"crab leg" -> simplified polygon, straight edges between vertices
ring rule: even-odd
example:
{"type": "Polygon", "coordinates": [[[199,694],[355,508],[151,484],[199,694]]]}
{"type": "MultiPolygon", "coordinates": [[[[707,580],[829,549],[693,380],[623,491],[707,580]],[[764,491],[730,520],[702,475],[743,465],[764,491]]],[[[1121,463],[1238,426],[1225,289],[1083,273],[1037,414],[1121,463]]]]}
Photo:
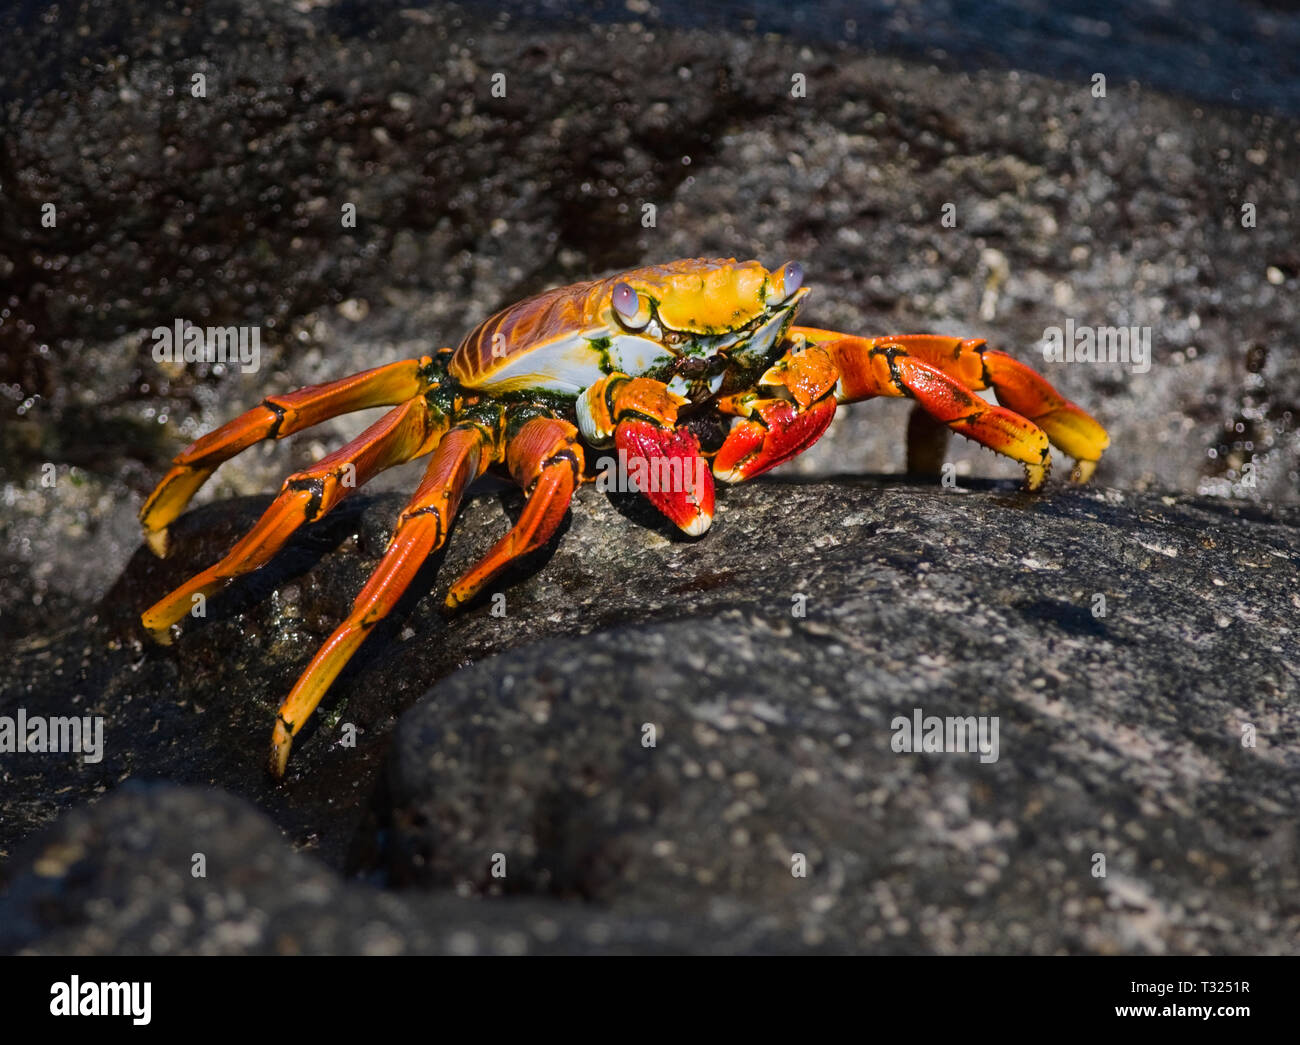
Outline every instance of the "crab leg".
{"type": "Polygon", "coordinates": [[[427,375],[434,358],[427,356],[386,365],[329,383],[304,388],[284,395],[266,397],[262,403],[193,443],[173,459],[172,466],[144,504],[140,516],[149,545],[160,556],[167,554],[167,527],[183,511],[187,503],[221,463],[265,438],[279,439],[333,417],[358,410],[402,403],[428,390],[434,383],[427,375]]]}
{"type": "Polygon", "coordinates": [[[545,545],[562,521],[583,473],[584,457],[576,428],[560,418],[537,417],[526,422],[506,446],[506,461],[512,476],[527,492],[528,498],[519,520],[485,557],[453,584],[445,600],[446,607],[450,609],[471,600],[496,576],[515,560],[545,545]]]}
{"type": "Polygon", "coordinates": [[[868,343],[867,354],[876,348],[895,346],[955,379],[971,390],[993,389],[1001,405],[1035,424],[1044,431],[1052,443],[1077,461],[1071,476],[1074,481],[1084,482],[1091,476],[1102,453],[1109,445],[1109,438],[1104,428],[1086,412],[1063,396],[1045,379],[1029,367],[1003,352],[986,348],[984,340],[932,335],[908,335],[877,338],[853,338],[831,331],[797,327],[791,330],[823,343],[829,338],[868,343]]]}
{"type": "Polygon", "coordinates": [[[985,340],[927,335],[909,335],[889,339],[975,390],[993,388],[1000,404],[1032,421],[1045,431],[1052,443],[1077,461],[1071,477],[1076,481],[1084,481],[1091,476],[1102,453],[1109,446],[1109,438],[1103,427],[1088,414],[1063,396],[1039,374],[1006,353],[986,348],[985,340]]]}
{"type": "Polygon", "coordinates": [[[712,521],[715,500],[712,475],[701,453],[698,438],[688,430],[676,428],[678,408],[687,401],[668,389],[664,382],[614,373],[592,385],[577,398],[576,409],[582,434],[595,446],[607,445],[611,438],[626,460],[649,477],[646,486],[639,491],[665,516],[687,534],[697,536],[706,532],[712,521]]]}
{"type": "Polygon", "coordinates": [[[344,447],[327,456],[313,466],[287,478],[281,492],[250,531],[219,562],[190,579],[147,610],[141,618],[144,625],[162,642],[169,642],[168,628],[190,612],[195,594],[210,595],[234,579],[266,564],[302,524],[316,520],[337,505],[346,495],[384,469],[422,455],[447,427],[446,420],[432,411],[422,396],[393,410],[344,447]]]}
{"type": "Polygon", "coordinates": [[[840,402],[853,402],[877,396],[910,397],[937,420],[993,450],[1020,462],[1025,467],[1026,489],[1036,490],[1047,477],[1051,461],[1047,435],[1032,422],[1003,407],[988,404],[957,379],[913,354],[896,338],[863,338],[810,328],[793,328],[792,332],[827,350],[841,375],[836,394],[840,402]]]}
{"type": "Polygon", "coordinates": [[[283,776],[292,742],[327,690],[375,624],[391,612],[429,555],[444,543],[466,486],[491,464],[493,437],[477,423],[465,422],[452,427],[438,444],[420,487],[401,514],[385,553],[356,599],[348,617],[323,644],[280,707],[272,739],[270,770],[277,777],[283,776]]]}
{"type": "Polygon", "coordinates": [[[987,375],[1000,403],[1032,420],[1046,432],[1052,443],[1077,460],[1070,478],[1077,482],[1086,482],[1092,475],[1103,451],[1109,446],[1109,437],[1104,428],[1086,412],[1062,396],[1039,374],[1005,353],[988,349],[982,353],[987,375]]]}
{"type": "Polygon", "coordinates": [[[828,352],[800,341],[760,378],[759,385],[781,393],[785,398],[762,398],[756,390],[725,397],[716,403],[717,410],[738,416],[713,461],[713,474],[721,481],[735,483],[754,477],[801,453],[817,441],[830,425],[836,410],[834,391],[839,375],[828,352]]]}

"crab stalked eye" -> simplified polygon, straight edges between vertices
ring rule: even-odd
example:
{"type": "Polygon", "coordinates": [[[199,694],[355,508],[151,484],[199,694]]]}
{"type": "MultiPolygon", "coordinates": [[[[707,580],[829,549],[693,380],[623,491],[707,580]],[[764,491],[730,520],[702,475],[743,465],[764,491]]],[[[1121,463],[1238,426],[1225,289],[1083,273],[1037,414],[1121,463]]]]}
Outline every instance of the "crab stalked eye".
{"type": "Polygon", "coordinates": [[[612,303],[615,310],[626,326],[639,328],[645,325],[649,318],[648,309],[643,313],[638,295],[634,289],[627,283],[621,282],[615,285],[612,294],[612,303]]]}
{"type": "Polygon", "coordinates": [[[799,262],[790,261],[782,269],[784,299],[788,299],[801,288],[804,277],[803,267],[799,262]]]}
{"type": "Polygon", "coordinates": [[[792,261],[787,263],[779,270],[774,270],[765,285],[764,298],[766,305],[770,308],[775,308],[792,299],[802,286],[804,275],[803,267],[800,263],[792,261]]]}

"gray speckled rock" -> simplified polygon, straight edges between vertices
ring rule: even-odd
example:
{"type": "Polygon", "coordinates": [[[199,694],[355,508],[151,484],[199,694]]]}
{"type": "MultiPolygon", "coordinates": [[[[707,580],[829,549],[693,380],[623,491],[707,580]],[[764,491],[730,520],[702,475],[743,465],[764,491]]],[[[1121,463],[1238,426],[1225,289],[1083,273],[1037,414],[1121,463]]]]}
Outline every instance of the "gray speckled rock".
{"type": "MultiPolygon", "coordinates": [[[[1296,531],[1218,516],[1212,506],[1139,501],[1132,516],[1103,494],[1030,500],[982,495],[918,497],[907,492],[769,488],[792,499],[764,515],[765,543],[723,583],[733,595],[710,614],[520,648],[447,677],[401,720],[390,768],[390,867],[397,880],[479,891],[585,897],[704,914],[722,900],[761,908],[804,939],[876,951],[1293,951],[1300,926],[1289,898],[1300,884],[1292,813],[1299,799],[1296,531]],[[997,761],[959,753],[908,754],[892,750],[893,719],[934,715],[998,717],[997,761]],[[507,854],[506,880],[487,874],[491,852],[507,854]],[[808,594],[806,618],[790,615],[793,592],[808,594]],[[791,876],[795,853],[807,855],[808,878],[791,876]],[[816,516],[822,521],[801,535],[781,530],[816,516]],[[1092,615],[1094,594],[1106,595],[1106,616],[1092,615]],[[1256,748],[1241,744],[1246,724],[1258,730],[1256,748]],[[1106,857],[1106,877],[1093,877],[1096,853],[1106,857]]],[[[745,543],[736,529],[731,515],[726,544],[745,543]]]]}
{"type": "Polygon", "coordinates": [[[162,785],[132,785],[99,803],[71,814],[30,846],[8,876],[0,903],[0,953],[95,955],[332,954],[729,953],[737,950],[788,951],[793,942],[763,924],[722,908],[706,923],[673,916],[619,914],[541,899],[489,904],[447,896],[398,895],[344,880],[314,860],[291,850],[272,822],[246,804],[219,793],[162,785]]]}
{"type": "Polygon", "coordinates": [[[436,593],[489,546],[518,509],[518,497],[478,497],[392,621],[374,634],[298,740],[285,785],[268,781],[262,767],[275,705],[350,603],[380,553],[402,498],[360,498],[299,540],[278,564],[230,589],[166,649],[140,642],[134,613],[233,539],[264,501],[212,506],[183,519],[172,560],[139,553],[90,627],[20,647],[0,688],[0,712],[66,713],[68,691],[106,718],[106,758],[97,766],[31,754],[5,758],[0,840],[9,848],[66,808],[138,776],[221,786],[256,801],[302,846],[332,863],[422,886],[596,901],[610,913],[745,910],[801,945],[900,951],[1051,950],[1245,951],[1295,949],[1295,806],[1300,799],[1297,511],[1054,485],[1037,497],[997,484],[968,489],[848,479],[838,482],[759,482],[722,491],[715,526],[702,540],[682,540],[640,500],[581,491],[562,538],[502,584],[504,617],[486,600],[447,620],[436,593]],[[926,714],[998,716],[1000,758],[893,752],[890,722],[919,708],[926,714]],[[795,851],[809,856],[809,878],[792,879],[788,862],[795,851]],[[442,680],[404,723],[390,752],[395,719],[442,680]],[[340,744],[343,722],[359,727],[357,747],[340,744]],[[493,853],[506,855],[506,878],[489,876],[493,853]],[[659,728],[654,750],[640,746],[645,722],[659,728]],[[1091,877],[1094,852],[1107,857],[1107,878],[1091,877]],[[1242,725],[1255,727],[1257,747],[1242,747],[1242,725]]]}

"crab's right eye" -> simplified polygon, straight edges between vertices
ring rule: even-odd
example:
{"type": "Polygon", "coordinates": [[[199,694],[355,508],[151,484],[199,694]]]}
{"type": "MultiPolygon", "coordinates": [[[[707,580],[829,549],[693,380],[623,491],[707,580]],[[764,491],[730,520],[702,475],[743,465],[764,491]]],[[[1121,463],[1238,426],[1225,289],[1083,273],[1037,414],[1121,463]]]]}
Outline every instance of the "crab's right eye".
{"type": "Polygon", "coordinates": [[[637,328],[644,326],[649,317],[648,311],[643,315],[639,298],[636,292],[629,284],[621,282],[615,285],[612,294],[612,303],[615,310],[626,326],[637,328]]]}

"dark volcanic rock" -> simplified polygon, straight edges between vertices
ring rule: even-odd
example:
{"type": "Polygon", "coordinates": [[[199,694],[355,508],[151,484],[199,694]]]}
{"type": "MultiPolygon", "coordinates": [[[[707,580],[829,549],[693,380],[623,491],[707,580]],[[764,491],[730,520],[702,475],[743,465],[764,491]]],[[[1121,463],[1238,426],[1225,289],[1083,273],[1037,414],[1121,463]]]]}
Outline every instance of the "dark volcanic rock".
{"type": "Polygon", "coordinates": [[[163,785],[132,785],[90,808],[73,813],[31,846],[0,900],[0,953],[99,955],[180,954],[339,954],[718,953],[790,950],[791,942],[761,925],[721,909],[708,923],[672,916],[615,914],[547,901],[485,903],[451,897],[399,896],[357,883],[347,883],[312,859],[292,851],[268,818],[229,796],[163,785]]]}
{"type": "MultiPolygon", "coordinates": [[[[518,649],[449,676],[400,721],[391,769],[390,864],[397,880],[479,891],[586,897],[705,914],[723,898],[762,910],[805,939],[870,950],[964,952],[1294,952],[1300,923],[1292,898],[1300,884],[1294,816],[1299,800],[1296,529],[1221,515],[1216,506],[1108,496],[918,496],[911,490],[765,489],[791,498],[769,505],[754,555],[725,581],[727,610],[518,649]],[[997,716],[996,762],[961,753],[902,754],[891,748],[894,718],[924,716],[997,716]],[[512,871],[505,882],[488,877],[486,853],[506,853],[512,871]],[[790,615],[792,593],[807,594],[807,617],[790,615]],[[806,854],[808,878],[791,877],[793,854],[806,854]],[[1106,876],[1092,876],[1097,853],[1106,857],[1106,876]],[[1091,612],[1097,594],[1106,597],[1104,617],[1091,612]],[[1243,744],[1245,727],[1257,730],[1257,747],[1243,744]]],[[[723,542],[746,544],[745,520],[730,514],[723,542]]]]}
{"type": "Polygon", "coordinates": [[[583,490],[559,541],[503,584],[506,616],[493,616],[490,599],[447,621],[437,593],[489,545],[519,507],[515,495],[478,497],[392,621],[373,636],[298,740],[285,785],[271,785],[262,768],[274,708],[376,563],[401,498],[360,498],[299,540],[283,560],[219,597],[166,649],[140,641],[132,614],[229,543],[263,501],[211,507],[186,517],[173,561],[139,553],[91,626],[18,650],[0,696],[0,713],[67,713],[69,691],[83,709],[106,715],[106,757],[97,767],[53,755],[4,758],[4,846],[8,848],[66,808],[135,776],[217,785],[252,799],[329,864],[388,874],[400,884],[595,902],[608,912],[745,910],[802,944],[890,950],[1293,950],[1297,932],[1294,809],[1300,797],[1296,613],[1299,603],[1297,511],[1058,486],[1034,497],[994,483],[972,491],[847,478],[836,483],[761,482],[722,491],[715,528],[697,542],[677,537],[640,501],[583,490]],[[890,722],[919,708],[926,714],[999,716],[1000,758],[892,752],[890,722]],[[367,810],[398,715],[444,679],[404,723],[372,812],[367,810]],[[792,853],[808,855],[809,878],[790,877],[792,853]],[[358,725],[358,747],[342,746],[340,724],[358,725]],[[1093,853],[1107,856],[1107,878],[1091,878],[1093,853]],[[656,748],[642,748],[642,724],[657,726],[656,748]],[[488,873],[496,852],[506,856],[505,880],[488,873]],[[1257,747],[1242,747],[1242,726],[1257,730],[1257,747]]]}

